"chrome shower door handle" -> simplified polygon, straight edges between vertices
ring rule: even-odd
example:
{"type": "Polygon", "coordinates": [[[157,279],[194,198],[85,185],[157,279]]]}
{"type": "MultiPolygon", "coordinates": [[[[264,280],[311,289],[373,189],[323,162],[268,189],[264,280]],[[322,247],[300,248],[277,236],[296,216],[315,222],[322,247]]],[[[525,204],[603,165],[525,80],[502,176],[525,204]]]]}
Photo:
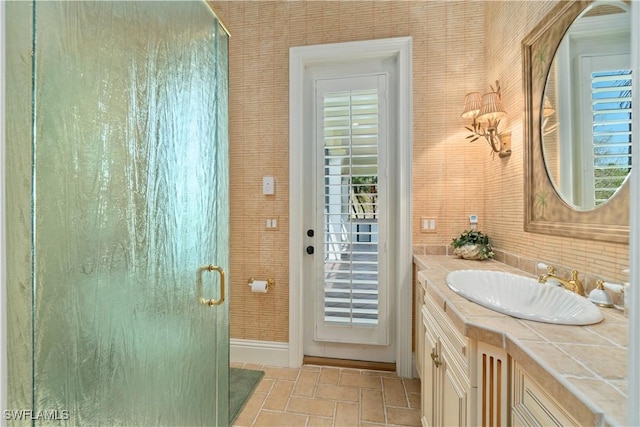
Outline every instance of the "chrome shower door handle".
{"type": "Polygon", "coordinates": [[[212,265],[208,265],[199,268],[197,272],[196,287],[196,296],[199,302],[202,304],[210,306],[210,307],[222,304],[225,299],[225,274],[224,270],[220,267],[212,265]],[[207,299],[203,297],[203,287],[202,276],[205,271],[209,271],[211,272],[215,271],[219,274],[220,278],[220,298],[216,300],[217,299],[207,299]]]}

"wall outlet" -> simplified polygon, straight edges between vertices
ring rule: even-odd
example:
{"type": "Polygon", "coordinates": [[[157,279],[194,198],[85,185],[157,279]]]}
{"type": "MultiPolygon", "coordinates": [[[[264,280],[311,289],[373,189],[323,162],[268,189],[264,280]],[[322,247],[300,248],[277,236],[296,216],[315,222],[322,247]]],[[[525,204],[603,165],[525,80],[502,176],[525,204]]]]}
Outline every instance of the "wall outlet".
{"type": "Polygon", "coordinates": [[[273,176],[264,176],[263,179],[263,194],[266,195],[271,195],[275,194],[275,181],[273,176]]]}
{"type": "Polygon", "coordinates": [[[437,223],[436,218],[430,217],[422,217],[421,219],[421,223],[420,228],[422,233],[435,233],[436,231],[436,225],[437,223]]]}

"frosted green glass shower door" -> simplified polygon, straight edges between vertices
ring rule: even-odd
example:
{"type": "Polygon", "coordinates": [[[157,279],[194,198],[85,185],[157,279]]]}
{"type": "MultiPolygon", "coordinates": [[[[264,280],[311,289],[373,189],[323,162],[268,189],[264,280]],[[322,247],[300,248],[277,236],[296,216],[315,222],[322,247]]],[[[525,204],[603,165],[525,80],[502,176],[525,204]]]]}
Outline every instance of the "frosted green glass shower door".
{"type": "Polygon", "coordinates": [[[227,35],[205,2],[38,2],[34,3],[33,257],[33,352],[33,409],[37,424],[47,424],[47,418],[57,425],[221,425],[228,425],[228,304],[210,305],[206,301],[222,299],[223,275],[209,264],[228,269],[227,35]]]}

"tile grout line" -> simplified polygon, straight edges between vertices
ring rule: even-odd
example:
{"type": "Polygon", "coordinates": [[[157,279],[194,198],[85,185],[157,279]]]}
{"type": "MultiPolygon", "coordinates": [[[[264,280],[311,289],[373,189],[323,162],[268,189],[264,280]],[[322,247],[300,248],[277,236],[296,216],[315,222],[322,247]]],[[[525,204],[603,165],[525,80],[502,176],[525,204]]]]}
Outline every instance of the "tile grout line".
{"type": "MultiPolygon", "coordinates": [[[[288,411],[290,402],[294,394],[294,392],[298,383],[299,378],[302,371],[301,369],[298,369],[297,374],[290,392],[283,412],[285,413],[289,413],[296,414],[291,412],[288,411]]],[[[308,416],[307,418],[307,423],[308,421],[308,416]]],[[[305,424],[306,426],[306,421],[305,424]]]]}
{"type": "Polygon", "coordinates": [[[384,382],[382,377],[379,377],[379,378],[381,385],[381,394],[383,403],[384,417],[384,423],[388,425],[387,406],[386,401],[385,386],[385,382],[384,382]]]}
{"type": "MultiPolygon", "coordinates": [[[[275,384],[275,382],[271,386],[266,394],[266,396],[255,415],[251,424],[251,427],[254,427],[260,415],[264,408],[265,403],[267,402],[275,384]]],[[[264,365],[260,365],[260,371],[261,369],[264,373],[264,365]]],[[[263,375],[262,380],[261,378],[260,383],[265,379],[265,375],[263,375]]],[[[243,367],[246,366],[246,362],[243,366],[243,367]]]]}
{"type": "MultiPolygon", "coordinates": [[[[332,419],[332,427],[336,427],[336,422],[338,406],[338,400],[335,401],[335,402],[333,418],[332,419]]],[[[316,389],[314,389],[314,397],[317,390],[317,386],[319,385],[320,378],[322,374],[322,372],[324,368],[321,368],[319,375],[318,373],[318,378],[316,384],[316,389]]],[[[339,382],[340,384],[340,374],[338,377],[338,382],[337,387],[340,387],[339,382]]]]}
{"type": "MultiPolygon", "coordinates": [[[[253,422],[252,427],[255,427],[257,423],[259,417],[261,413],[266,410],[265,406],[270,397],[274,390],[278,380],[274,378],[270,378],[273,382],[270,387],[266,397],[260,406],[260,410],[259,410],[254,418],[253,422]]],[[[260,369],[264,372],[265,372],[265,376],[263,376],[263,379],[267,378],[266,377],[266,371],[267,365],[260,365],[260,369]]]]}
{"type": "MultiPolygon", "coordinates": [[[[336,386],[339,387],[341,387],[341,380],[342,374],[342,370],[341,367],[338,371],[338,378],[336,386]]],[[[360,406],[359,404],[358,413],[358,425],[360,425],[360,406]]],[[[332,424],[333,427],[336,427],[336,422],[335,415],[332,424]]],[[[337,408],[338,406],[336,401],[336,403],[336,415],[337,413],[337,408]]],[[[360,401],[360,396],[359,399],[360,401]]]]}
{"type": "Polygon", "coordinates": [[[358,421],[359,425],[362,425],[363,420],[362,419],[362,406],[363,408],[362,399],[363,399],[362,392],[362,388],[360,387],[358,387],[358,399],[359,397],[358,406],[358,421]]]}
{"type": "Polygon", "coordinates": [[[401,381],[405,395],[406,405],[407,403],[407,408],[411,409],[411,403],[409,398],[409,394],[407,390],[404,378],[401,378],[401,381]]]}

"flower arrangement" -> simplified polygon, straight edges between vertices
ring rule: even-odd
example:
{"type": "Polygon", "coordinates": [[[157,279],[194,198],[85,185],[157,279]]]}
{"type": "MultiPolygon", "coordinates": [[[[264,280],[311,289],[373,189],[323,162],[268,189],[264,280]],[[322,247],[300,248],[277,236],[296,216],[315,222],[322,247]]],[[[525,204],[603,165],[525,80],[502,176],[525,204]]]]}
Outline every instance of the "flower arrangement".
{"type": "Polygon", "coordinates": [[[458,238],[454,238],[451,244],[454,248],[454,254],[465,259],[477,259],[481,260],[493,258],[495,254],[489,236],[479,231],[473,230],[465,230],[458,238]]]}

